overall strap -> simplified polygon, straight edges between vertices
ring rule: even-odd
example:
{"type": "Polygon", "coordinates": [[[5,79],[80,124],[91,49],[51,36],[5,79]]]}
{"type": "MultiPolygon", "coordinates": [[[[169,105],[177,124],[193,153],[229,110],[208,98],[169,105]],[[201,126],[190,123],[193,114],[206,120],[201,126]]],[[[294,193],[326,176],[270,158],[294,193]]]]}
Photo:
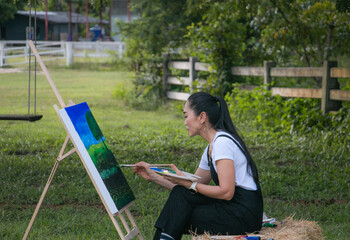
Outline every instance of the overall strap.
{"type": "Polygon", "coordinates": [[[210,171],[211,177],[215,184],[218,185],[219,185],[219,182],[217,172],[216,172],[212,162],[212,159],[210,155],[209,154],[209,144],[207,148],[207,152],[208,166],[210,167],[210,171]]]}
{"type": "Polygon", "coordinates": [[[246,154],[244,150],[237,140],[230,136],[226,135],[219,135],[216,139],[220,137],[226,137],[230,139],[237,145],[244,155],[246,154]]]}
{"type": "MultiPolygon", "coordinates": [[[[209,144],[207,148],[207,153],[208,165],[210,168],[211,177],[215,184],[218,185],[219,185],[219,182],[217,173],[213,165],[211,156],[209,154],[209,144]]],[[[234,138],[227,135],[219,135],[215,140],[220,137],[226,137],[230,139],[237,145],[244,155],[245,155],[245,151],[244,150],[238,142],[238,141],[234,139],[234,138]]]]}
{"type": "MultiPolygon", "coordinates": [[[[216,185],[219,185],[219,182],[217,173],[213,165],[211,156],[209,156],[209,146],[208,144],[207,154],[208,160],[208,164],[210,168],[211,176],[213,180],[216,185]]],[[[220,137],[226,137],[230,139],[237,145],[244,155],[246,154],[246,153],[242,147],[237,140],[230,136],[226,135],[219,135],[215,140],[220,137]]],[[[258,191],[261,191],[260,184],[261,183],[257,182],[253,181],[256,183],[258,191]]]]}

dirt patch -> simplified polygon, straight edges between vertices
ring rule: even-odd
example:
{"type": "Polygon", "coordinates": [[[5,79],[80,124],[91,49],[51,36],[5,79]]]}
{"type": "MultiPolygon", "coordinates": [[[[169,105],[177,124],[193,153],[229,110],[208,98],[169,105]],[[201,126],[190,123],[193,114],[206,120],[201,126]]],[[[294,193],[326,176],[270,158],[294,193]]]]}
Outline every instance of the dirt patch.
{"type": "Polygon", "coordinates": [[[0,74],[13,73],[19,73],[23,72],[23,69],[17,68],[0,68],[0,74]]]}

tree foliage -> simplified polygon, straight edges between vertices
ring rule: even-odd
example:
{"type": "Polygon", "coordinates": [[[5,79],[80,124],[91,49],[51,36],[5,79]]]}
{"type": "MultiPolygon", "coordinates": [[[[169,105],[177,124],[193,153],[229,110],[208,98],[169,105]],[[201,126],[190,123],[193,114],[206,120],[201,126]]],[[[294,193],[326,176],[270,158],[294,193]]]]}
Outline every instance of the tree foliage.
{"type": "Polygon", "coordinates": [[[139,66],[153,60],[160,60],[163,54],[169,52],[175,52],[183,57],[193,56],[211,65],[215,71],[210,75],[205,89],[222,95],[230,89],[233,82],[240,82],[240,78],[231,75],[231,66],[244,65],[262,65],[263,60],[272,60],[284,65],[311,66],[320,66],[325,60],[335,60],[340,56],[348,56],[350,52],[350,13],[348,0],[293,0],[289,1],[277,0],[225,0],[189,0],[185,1],[135,0],[132,8],[139,17],[131,23],[118,22],[120,31],[127,44],[128,55],[132,58],[140,70],[139,66]]]}
{"type": "Polygon", "coordinates": [[[118,21],[117,24],[123,39],[126,43],[129,56],[133,56],[137,61],[141,61],[141,59],[153,59],[159,57],[164,53],[176,48],[182,46],[186,32],[186,27],[192,22],[190,17],[186,16],[186,0],[173,1],[151,0],[137,0],[131,2],[132,11],[139,17],[128,23],[118,21]]]}
{"type": "Polygon", "coordinates": [[[0,24],[2,24],[9,20],[13,18],[15,13],[17,12],[17,10],[23,7],[25,3],[25,1],[15,0],[0,0],[0,24]]]}
{"type": "Polygon", "coordinates": [[[171,52],[176,52],[178,48],[183,47],[186,43],[184,37],[187,31],[186,28],[191,22],[196,21],[186,15],[186,0],[171,1],[155,0],[137,0],[131,2],[131,9],[138,17],[129,23],[121,21],[116,21],[117,27],[122,35],[122,39],[126,44],[126,54],[131,58],[131,66],[138,71],[136,79],[134,92],[129,94],[132,96],[128,101],[133,105],[140,107],[146,107],[146,109],[151,109],[159,106],[159,101],[162,101],[162,72],[158,65],[162,62],[163,54],[171,52]]]}
{"type": "Polygon", "coordinates": [[[341,12],[350,12],[350,1],[348,0],[336,0],[336,6],[338,11],[341,12]]]}
{"type": "Polygon", "coordinates": [[[221,94],[222,95],[230,89],[231,85],[234,81],[234,78],[231,72],[231,66],[242,64],[242,54],[245,48],[244,35],[245,37],[245,28],[244,23],[240,22],[239,9],[239,5],[238,1],[232,0],[227,1],[189,1],[190,7],[187,13],[201,16],[201,20],[196,23],[192,23],[188,28],[188,32],[186,36],[189,40],[189,46],[191,50],[191,55],[198,57],[201,61],[210,63],[215,71],[209,79],[207,88],[209,88],[212,92],[221,94]],[[203,13],[197,9],[205,9],[203,13]],[[217,89],[217,85],[222,86],[217,89]]]}
{"type": "Polygon", "coordinates": [[[337,11],[335,2],[327,1],[293,0],[294,1],[272,0],[265,5],[261,7],[259,18],[262,30],[262,40],[267,50],[267,54],[281,63],[297,63],[302,62],[309,66],[317,66],[322,65],[323,61],[335,59],[337,56],[350,53],[350,20],[348,13],[337,11]],[[264,24],[267,27],[263,28],[264,24]]]}

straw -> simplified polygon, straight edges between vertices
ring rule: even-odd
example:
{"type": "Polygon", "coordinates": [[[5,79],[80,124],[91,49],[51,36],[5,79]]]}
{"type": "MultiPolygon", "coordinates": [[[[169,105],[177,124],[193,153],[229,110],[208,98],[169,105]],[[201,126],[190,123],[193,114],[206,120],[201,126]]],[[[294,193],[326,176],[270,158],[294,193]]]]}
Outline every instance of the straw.
{"type": "MultiPolygon", "coordinates": [[[[263,227],[259,233],[260,234],[247,234],[250,236],[259,236],[263,239],[286,240],[320,240],[325,239],[323,235],[322,230],[317,223],[318,222],[303,220],[294,220],[292,215],[281,222],[276,222],[277,226],[276,228],[263,227]]],[[[225,240],[229,240],[238,239],[233,236],[219,236],[211,236],[206,233],[201,235],[192,234],[192,240],[212,240],[216,239],[225,240]]]]}

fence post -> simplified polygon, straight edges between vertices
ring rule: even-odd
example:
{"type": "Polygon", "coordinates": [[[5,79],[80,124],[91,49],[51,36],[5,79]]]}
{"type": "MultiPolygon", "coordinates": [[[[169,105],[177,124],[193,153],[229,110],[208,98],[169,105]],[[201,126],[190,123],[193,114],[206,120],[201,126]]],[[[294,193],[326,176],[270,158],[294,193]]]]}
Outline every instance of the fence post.
{"type": "Polygon", "coordinates": [[[94,45],[93,45],[95,49],[95,52],[98,56],[100,52],[100,43],[94,42],[94,45]]]}
{"type": "Polygon", "coordinates": [[[74,52],[72,42],[65,42],[66,46],[66,66],[69,67],[73,62],[73,50],[74,52]]]}
{"type": "Polygon", "coordinates": [[[331,78],[330,73],[331,68],[336,67],[337,67],[337,62],[335,61],[324,61],[323,65],[322,84],[322,92],[321,103],[321,107],[323,114],[327,113],[330,111],[334,111],[339,110],[342,106],[342,102],[340,101],[331,100],[330,97],[330,90],[333,89],[339,89],[340,87],[339,83],[337,79],[338,78],[331,78]]]}
{"type": "Polygon", "coordinates": [[[266,89],[269,90],[271,89],[271,75],[270,77],[271,68],[275,67],[276,65],[276,63],[274,62],[264,61],[264,84],[266,89]]]}
{"type": "Polygon", "coordinates": [[[1,67],[3,66],[5,62],[4,60],[5,58],[4,59],[5,55],[5,43],[0,43],[0,67],[1,67]]]}
{"type": "Polygon", "coordinates": [[[197,77],[197,73],[195,69],[195,62],[198,60],[194,57],[190,57],[189,60],[189,82],[190,80],[189,85],[190,90],[191,94],[193,90],[193,83],[197,77]]]}
{"type": "Polygon", "coordinates": [[[30,47],[28,43],[28,41],[26,41],[26,44],[24,49],[25,63],[29,62],[28,61],[28,59],[30,51],[30,47]]]}
{"type": "Polygon", "coordinates": [[[123,45],[120,41],[119,43],[118,50],[119,48],[118,53],[119,60],[120,59],[122,59],[123,53],[123,45]]]}
{"type": "Polygon", "coordinates": [[[167,79],[170,74],[170,70],[168,68],[168,63],[170,60],[170,56],[169,54],[165,54],[164,56],[163,54],[163,72],[162,87],[163,93],[166,98],[167,96],[167,79]]]}
{"type": "Polygon", "coordinates": [[[66,48],[65,45],[64,41],[60,41],[60,47],[63,52],[64,58],[68,57],[67,56],[67,54],[65,48],[66,48]]]}

